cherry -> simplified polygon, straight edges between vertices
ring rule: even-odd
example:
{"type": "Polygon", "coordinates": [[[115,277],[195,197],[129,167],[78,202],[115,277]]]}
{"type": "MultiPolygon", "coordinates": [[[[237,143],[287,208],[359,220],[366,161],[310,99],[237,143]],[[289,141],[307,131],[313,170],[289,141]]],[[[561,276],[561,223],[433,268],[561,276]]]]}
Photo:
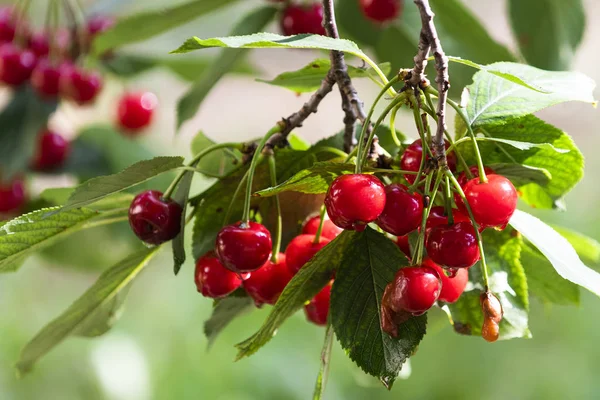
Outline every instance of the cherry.
{"type": "Polygon", "coordinates": [[[423,211],[423,204],[421,196],[416,193],[412,194],[408,192],[406,186],[398,184],[392,184],[385,187],[386,196],[385,207],[383,211],[379,216],[377,220],[378,226],[388,233],[398,236],[402,236],[411,232],[417,228],[421,222],[423,211]]]}
{"type": "MultiPolygon", "coordinates": [[[[466,171],[463,171],[458,175],[457,180],[462,189],[465,185],[472,178],[468,178],[465,172],[466,171]]],[[[479,176],[479,170],[477,165],[469,167],[470,172],[473,177],[478,178],[479,176]]],[[[495,174],[495,171],[488,167],[484,166],[484,170],[486,174],[486,175],[491,174],[495,174]]]]}
{"type": "Polygon", "coordinates": [[[151,122],[155,110],[158,104],[158,100],[155,94],[148,92],[141,92],[137,93],[127,93],[119,100],[117,112],[119,126],[129,133],[134,133],[148,126],[151,122]]]}
{"type": "Polygon", "coordinates": [[[21,85],[29,79],[36,64],[36,56],[31,50],[21,50],[11,43],[5,43],[0,48],[0,81],[10,86],[16,87],[21,85]]]}
{"type": "Polygon", "coordinates": [[[255,271],[263,266],[271,256],[272,241],[270,232],[261,224],[253,222],[244,223],[240,222],[223,227],[218,234],[216,240],[215,252],[224,266],[232,271],[240,273],[255,271]]]}
{"type": "MultiPolygon", "coordinates": [[[[436,206],[431,208],[428,218],[426,222],[426,234],[434,227],[442,225],[448,225],[449,222],[446,213],[445,207],[441,206],[436,206]]],[[[453,208],[452,212],[454,223],[465,222],[470,222],[470,218],[465,214],[461,211],[453,208]]]]}
{"type": "Polygon", "coordinates": [[[63,63],[59,65],[55,65],[46,59],[41,59],[33,71],[31,78],[31,85],[42,98],[53,98],[57,96],[59,92],[59,86],[60,78],[64,73],[69,71],[73,67],[68,63],[63,63]]]}
{"type": "Polygon", "coordinates": [[[398,236],[396,239],[395,243],[406,256],[409,260],[411,257],[411,252],[409,240],[408,236],[398,236]]]}
{"type": "Polygon", "coordinates": [[[469,278],[467,269],[459,269],[453,277],[447,276],[443,268],[434,262],[429,258],[425,258],[423,261],[423,265],[430,267],[436,270],[442,281],[442,288],[439,296],[439,300],[449,303],[453,303],[457,301],[465,290],[469,278]]]}
{"type": "Polygon", "coordinates": [[[349,174],[340,176],[334,180],[328,190],[325,200],[326,209],[329,217],[334,224],[341,228],[350,230],[363,231],[368,223],[375,221],[383,211],[385,206],[386,198],[385,188],[379,179],[375,175],[357,174],[349,174]]]}
{"type": "Polygon", "coordinates": [[[81,105],[92,103],[102,88],[102,78],[98,73],[82,71],[76,67],[66,69],[60,78],[59,83],[60,92],[77,103],[81,105]]]}
{"type": "Polygon", "coordinates": [[[5,183],[0,182],[0,214],[5,214],[17,211],[24,205],[26,199],[24,182],[19,177],[9,182],[5,183]]]}
{"type": "Polygon", "coordinates": [[[506,178],[500,175],[492,174],[488,174],[486,183],[481,183],[478,177],[467,182],[463,189],[466,198],[471,208],[475,220],[482,228],[493,227],[505,228],[517,207],[518,194],[512,183],[506,178]]]}
{"type": "Polygon", "coordinates": [[[38,141],[37,148],[33,163],[34,169],[42,171],[49,170],[61,166],[67,158],[70,151],[70,143],[60,135],[49,130],[46,130],[39,136],[38,141]]]}
{"type": "Polygon", "coordinates": [[[431,228],[427,235],[426,246],[427,252],[429,256],[435,263],[448,268],[468,268],[475,264],[479,259],[480,255],[475,230],[473,226],[470,222],[460,222],[453,225],[441,225],[431,228]]]}
{"type": "Polygon", "coordinates": [[[330,242],[328,238],[321,236],[318,243],[314,243],[316,236],[314,235],[303,234],[294,238],[288,245],[285,252],[287,261],[287,266],[290,272],[295,275],[313,256],[330,242]]]}
{"type": "Polygon", "coordinates": [[[281,18],[281,28],[285,36],[289,36],[301,34],[316,34],[325,36],[326,32],[322,25],[323,17],[323,7],[319,2],[311,5],[296,5],[290,4],[284,9],[281,18]]]}
{"type": "Polygon", "coordinates": [[[9,6],[0,7],[0,43],[12,42],[15,36],[16,32],[16,27],[13,7],[9,6]]]}
{"type": "MultiPolygon", "coordinates": [[[[420,138],[407,147],[401,158],[400,165],[401,169],[407,171],[418,172],[420,167],[423,151],[422,140],[420,138]]],[[[447,160],[450,170],[454,171],[456,168],[456,157],[454,153],[447,153],[447,160]]],[[[405,175],[405,179],[412,184],[416,181],[416,175],[405,175]]],[[[447,150],[450,145],[449,141],[445,141],[445,146],[447,150]]]]}
{"type": "Polygon", "coordinates": [[[369,19],[377,23],[380,23],[394,20],[398,17],[402,9],[402,4],[401,0],[360,0],[360,4],[363,14],[369,19]]]}
{"type": "Polygon", "coordinates": [[[382,302],[395,313],[407,312],[416,315],[421,315],[431,308],[437,300],[440,294],[442,287],[442,282],[436,270],[426,266],[422,265],[418,266],[401,268],[386,288],[382,302]]]}
{"type": "Polygon", "coordinates": [[[50,44],[48,39],[48,35],[44,32],[35,32],[28,38],[28,48],[38,57],[47,57],[50,51],[50,44]]]}
{"type": "Polygon", "coordinates": [[[251,273],[249,277],[242,283],[246,291],[255,302],[259,306],[263,304],[275,304],[283,291],[292,278],[292,276],[286,264],[286,257],[283,253],[279,253],[276,264],[272,260],[268,260],[262,267],[251,273]]]}
{"type": "Polygon", "coordinates": [[[316,325],[323,326],[327,324],[327,321],[329,312],[330,302],[332,283],[328,283],[309,303],[307,303],[304,308],[305,314],[308,320],[316,325]]]}
{"type": "Polygon", "coordinates": [[[195,271],[195,282],[198,290],[203,296],[211,298],[221,298],[230,294],[241,286],[243,277],[225,268],[212,251],[211,251],[206,254],[197,260],[195,271]]]}
{"type": "MultiPolygon", "coordinates": [[[[336,226],[326,215],[321,232],[321,236],[333,240],[344,230],[336,226]]],[[[309,234],[316,235],[320,224],[321,219],[319,215],[317,215],[308,219],[304,224],[302,230],[302,234],[309,234]]]]}
{"type": "Polygon", "coordinates": [[[176,201],[163,199],[161,191],[150,190],[138,194],[131,203],[129,211],[129,220],[131,228],[138,238],[148,244],[157,245],[173,239],[180,233],[181,227],[181,222],[182,208],[176,201]]]}

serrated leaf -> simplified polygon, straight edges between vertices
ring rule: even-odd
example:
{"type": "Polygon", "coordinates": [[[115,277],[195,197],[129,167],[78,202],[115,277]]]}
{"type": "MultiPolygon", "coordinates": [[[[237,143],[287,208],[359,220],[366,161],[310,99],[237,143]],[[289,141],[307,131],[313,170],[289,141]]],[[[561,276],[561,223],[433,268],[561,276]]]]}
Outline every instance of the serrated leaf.
{"type": "Polygon", "coordinates": [[[600,243],[596,240],[585,235],[567,228],[561,227],[554,225],[553,228],[565,238],[569,241],[581,258],[592,263],[600,263],[600,243]]]}
{"type": "Polygon", "coordinates": [[[20,358],[16,366],[19,374],[23,375],[31,370],[34,364],[44,355],[70,335],[84,333],[88,335],[93,332],[90,327],[95,326],[90,324],[90,317],[97,324],[99,315],[114,317],[111,312],[106,313],[106,308],[111,309],[115,304],[115,299],[122,291],[128,287],[133,280],[146,265],[160,247],[156,247],[152,249],[145,249],[132,255],[103,273],[92,287],[77,300],[62,314],[43,328],[24,348],[21,353],[20,358]]]}
{"type": "Polygon", "coordinates": [[[204,333],[208,340],[208,347],[210,348],[220,333],[236,318],[254,309],[254,301],[248,296],[231,296],[217,301],[213,309],[211,317],[204,323],[204,333]]]}
{"type": "Polygon", "coordinates": [[[320,251],[305,265],[299,271],[285,288],[266,320],[258,331],[248,339],[236,345],[238,352],[237,359],[252,355],[268,342],[287,318],[291,316],[318,293],[331,279],[333,271],[339,269],[353,239],[354,233],[345,231],[320,251]]]}
{"type": "MultiPolygon", "coordinates": [[[[132,194],[126,193],[117,193],[107,197],[95,203],[91,206],[89,208],[96,211],[108,211],[117,209],[130,207],[129,206],[134,197],[132,194]]],[[[75,187],[70,187],[68,188],[50,188],[43,191],[40,195],[40,199],[54,206],[58,206],[66,203],[71,195],[75,191],[75,187]]]]}
{"type": "MultiPolygon", "coordinates": [[[[202,171],[217,175],[225,175],[231,172],[236,166],[232,161],[236,158],[241,158],[241,153],[237,150],[231,150],[219,149],[221,150],[216,150],[204,156],[197,165],[197,168],[202,171]]],[[[215,144],[215,142],[209,138],[202,132],[198,132],[192,141],[191,146],[192,154],[197,154],[209,147],[215,144]]]]}
{"type": "Polygon", "coordinates": [[[351,234],[351,239],[346,248],[340,268],[336,270],[336,278],[333,285],[331,297],[331,320],[338,340],[351,359],[365,372],[379,378],[387,388],[391,387],[406,360],[414,353],[426,330],[426,316],[414,317],[399,326],[398,338],[393,338],[381,330],[380,302],[386,285],[393,280],[395,273],[408,262],[394,243],[383,235],[368,227],[364,232],[351,234]]]}

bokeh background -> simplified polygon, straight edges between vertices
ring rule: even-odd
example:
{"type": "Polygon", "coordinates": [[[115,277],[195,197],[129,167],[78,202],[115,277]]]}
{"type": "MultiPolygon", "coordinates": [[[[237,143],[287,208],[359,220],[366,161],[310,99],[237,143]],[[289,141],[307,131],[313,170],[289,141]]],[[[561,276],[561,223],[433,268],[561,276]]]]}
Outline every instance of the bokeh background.
{"type": "MultiPolygon", "coordinates": [[[[189,261],[176,279],[172,273],[170,255],[166,252],[154,260],[130,291],[123,317],[113,330],[97,340],[70,338],[40,361],[31,375],[17,380],[13,367],[21,347],[45,324],[60,313],[93,283],[99,272],[83,264],[74,269],[59,262],[49,264],[34,256],[17,273],[0,275],[0,400],[106,399],[117,400],[171,399],[244,400],[310,399],[318,368],[324,330],[307,323],[301,312],[288,321],[269,344],[250,358],[234,363],[234,344],[246,338],[258,328],[270,310],[257,310],[233,322],[208,352],[202,324],[210,314],[212,302],[196,293],[192,275],[193,265],[189,261]]],[[[376,381],[362,373],[335,343],[326,399],[488,399],[600,399],[600,348],[596,342],[600,324],[600,300],[585,292],[577,309],[532,303],[530,325],[534,338],[488,344],[481,339],[456,335],[441,312],[431,311],[428,332],[418,351],[390,393],[376,381]]],[[[307,96],[297,96],[285,90],[256,82],[250,77],[227,77],[216,86],[196,117],[185,125],[180,136],[175,137],[175,101],[186,90],[186,83],[158,69],[141,76],[127,85],[154,90],[161,100],[160,115],[149,134],[141,140],[162,154],[189,154],[189,141],[200,128],[215,141],[243,140],[260,136],[279,118],[298,109],[307,96]]],[[[600,240],[599,212],[600,190],[598,183],[600,135],[597,134],[600,112],[583,104],[565,104],[540,113],[541,117],[570,133],[586,157],[586,179],[567,197],[567,212],[536,212],[544,218],[600,240]]],[[[192,23],[136,47],[135,51],[165,54],[193,34],[202,37],[225,35],[242,11],[256,6],[260,1],[248,0],[200,22],[192,23]]],[[[583,41],[572,67],[600,81],[598,38],[600,34],[600,1],[586,0],[585,5],[588,23],[583,41]]],[[[53,122],[71,133],[91,121],[104,121],[113,118],[110,107],[123,84],[113,82],[95,108],[78,112],[62,108],[53,122]]],[[[464,0],[499,42],[515,50],[515,44],[509,28],[505,3],[497,0],[464,0]]],[[[300,67],[315,57],[312,52],[265,50],[251,53],[251,61],[265,78],[300,67]]],[[[338,131],[342,117],[337,96],[332,95],[298,133],[311,142],[338,131]]],[[[139,9],[176,3],[168,0],[117,0],[89,2],[91,6],[124,15],[139,9]]],[[[376,93],[376,87],[367,81],[356,83],[367,105],[376,93]]],[[[109,257],[118,250],[104,243],[95,243],[91,235],[89,245],[97,247],[109,257]]],[[[410,134],[410,118],[399,118],[398,127],[410,134]]],[[[209,183],[197,181],[195,192],[209,183]]]]}

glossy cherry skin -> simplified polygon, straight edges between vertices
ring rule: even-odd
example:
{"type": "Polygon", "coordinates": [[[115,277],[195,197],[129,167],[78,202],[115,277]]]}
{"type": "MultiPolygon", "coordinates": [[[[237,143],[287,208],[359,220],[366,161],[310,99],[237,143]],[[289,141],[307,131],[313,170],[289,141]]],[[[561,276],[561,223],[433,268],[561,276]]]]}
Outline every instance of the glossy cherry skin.
{"type": "Polygon", "coordinates": [[[0,182],[0,214],[6,214],[16,212],[24,205],[26,200],[25,187],[23,180],[16,178],[9,182],[0,182]]]}
{"type": "Polygon", "coordinates": [[[281,18],[281,28],[284,35],[288,36],[302,34],[316,34],[325,36],[326,34],[325,30],[322,25],[323,17],[323,6],[319,3],[315,3],[311,5],[298,5],[290,4],[284,9],[281,18]]]}
{"type": "Polygon", "coordinates": [[[34,169],[41,171],[46,171],[62,166],[70,152],[70,143],[60,135],[49,130],[45,130],[39,137],[36,152],[33,163],[34,169]]]}
{"type": "Polygon", "coordinates": [[[395,243],[409,260],[411,259],[411,250],[408,236],[398,236],[396,239],[395,243]]]}
{"type": "Polygon", "coordinates": [[[285,252],[288,268],[292,274],[296,274],[313,256],[331,241],[327,238],[321,235],[319,242],[315,244],[314,241],[316,236],[314,235],[303,234],[294,238],[288,245],[285,252]]]}
{"type": "Polygon", "coordinates": [[[17,87],[24,83],[29,79],[36,64],[37,59],[34,53],[27,49],[23,50],[18,48],[11,43],[5,43],[0,48],[0,81],[10,86],[17,87]]]}
{"type": "Polygon", "coordinates": [[[15,36],[16,30],[15,15],[14,10],[12,6],[2,6],[0,9],[0,44],[8,42],[12,42],[15,36]]]}
{"type": "Polygon", "coordinates": [[[255,302],[257,306],[264,304],[270,304],[272,305],[276,303],[280,295],[293,277],[286,265],[286,256],[280,252],[276,263],[269,260],[261,267],[257,270],[251,273],[248,278],[243,281],[243,286],[246,291],[255,302]]]}
{"type": "Polygon", "coordinates": [[[268,261],[271,256],[272,242],[271,235],[267,228],[261,224],[253,222],[246,224],[239,222],[238,223],[226,226],[221,229],[217,235],[215,251],[220,260],[224,266],[234,272],[240,273],[251,272],[260,268],[268,261]]]}
{"type": "Polygon", "coordinates": [[[480,182],[479,178],[475,178],[467,182],[463,189],[466,198],[471,208],[475,220],[482,228],[491,227],[505,228],[517,208],[518,195],[516,190],[512,183],[506,178],[500,175],[492,174],[487,175],[488,182],[484,183],[480,182]]]}
{"type": "MultiPolygon", "coordinates": [[[[445,207],[441,206],[436,206],[431,208],[428,218],[426,222],[426,229],[427,231],[434,227],[442,225],[448,225],[448,217],[446,213],[445,207]]],[[[453,208],[452,212],[454,223],[465,222],[469,222],[470,220],[468,216],[461,211],[453,208]]]]}
{"type": "Polygon", "coordinates": [[[164,200],[160,191],[151,190],[140,193],[136,196],[132,202],[129,211],[129,220],[131,228],[138,238],[148,244],[157,245],[173,239],[180,233],[181,227],[181,222],[182,208],[179,204],[172,200],[164,200]]]}
{"type": "Polygon", "coordinates": [[[304,309],[307,320],[317,325],[322,326],[326,326],[329,312],[332,283],[327,284],[309,303],[305,305],[304,309]]]}
{"type": "MultiPolygon", "coordinates": [[[[323,227],[321,232],[321,236],[332,240],[340,234],[344,230],[336,226],[326,215],[326,217],[323,223],[323,227]]],[[[309,218],[304,224],[302,228],[302,234],[309,234],[316,235],[320,224],[320,217],[318,214],[317,216],[309,218]]]]}
{"type": "MultiPolygon", "coordinates": [[[[423,151],[422,140],[420,138],[407,147],[401,158],[400,165],[400,169],[407,171],[418,172],[420,167],[423,151]]],[[[448,165],[451,171],[456,170],[456,156],[452,153],[447,153],[447,159],[448,165]]],[[[405,179],[410,183],[414,183],[417,175],[405,175],[405,179]]],[[[450,145],[449,141],[445,141],[445,146],[447,150],[450,145]]]]}
{"type": "MultiPolygon", "coordinates": [[[[473,178],[468,178],[465,172],[466,171],[461,171],[457,178],[457,181],[461,187],[461,188],[465,188],[464,187],[468,181],[473,178]]],[[[474,178],[478,178],[479,176],[479,171],[478,166],[472,166],[468,168],[470,172],[474,178]]],[[[484,166],[484,170],[486,174],[486,176],[489,174],[495,174],[495,171],[488,167],[484,166]]]]}
{"type": "Polygon", "coordinates": [[[63,63],[56,65],[45,59],[41,59],[33,71],[31,77],[31,84],[40,97],[47,99],[54,98],[59,95],[59,86],[60,78],[64,73],[69,71],[72,66],[68,63],[63,63]]]}
{"type": "Polygon", "coordinates": [[[421,196],[417,193],[410,194],[406,186],[398,184],[392,184],[385,187],[386,197],[385,207],[383,211],[379,216],[377,220],[378,226],[388,233],[398,236],[403,236],[415,230],[421,223],[423,211],[423,202],[421,196]]]}
{"type": "Polygon", "coordinates": [[[334,224],[343,229],[363,231],[368,223],[375,221],[384,210],[386,201],[386,195],[384,186],[376,176],[363,174],[350,174],[340,176],[333,181],[326,194],[325,203],[326,209],[329,217],[334,224]]]}
{"type": "Polygon", "coordinates": [[[402,10],[403,5],[401,0],[360,0],[360,6],[364,15],[373,22],[380,23],[391,21],[397,18],[402,10]]]}
{"type": "Polygon", "coordinates": [[[475,230],[473,226],[470,222],[460,222],[453,225],[440,225],[433,228],[428,232],[426,242],[426,247],[428,255],[435,263],[448,268],[468,268],[475,264],[479,259],[480,255],[475,230]]]}
{"type": "Polygon", "coordinates": [[[388,286],[387,293],[383,300],[388,308],[396,313],[400,313],[404,311],[416,315],[420,315],[424,313],[432,307],[438,299],[442,288],[442,282],[436,270],[426,266],[415,266],[400,269],[396,274],[393,280],[388,286]]]}
{"type": "Polygon", "coordinates": [[[146,127],[151,123],[155,110],[158,105],[158,100],[155,94],[150,92],[141,92],[137,93],[127,93],[123,95],[118,104],[117,113],[118,124],[126,133],[134,133],[139,131],[146,127]]]}
{"type": "Polygon", "coordinates": [[[213,298],[219,298],[226,297],[242,285],[242,277],[224,267],[214,253],[211,251],[197,260],[195,270],[195,282],[199,293],[206,297],[213,298]]]}
{"type": "Polygon", "coordinates": [[[59,86],[61,94],[81,105],[92,103],[100,92],[103,84],[102,78],[97,72],[86,72],[76,67],[72,67],[64,71],[59,80],[59,86]]]}
{"type": "Polygon", "coordinates": [[[436,270],[442,282],[442,288],[438,299],[447,303],[453,303],[457,301],[464,291],[467,285],[469,277],[468,274],[468,269],[459,269],[453,277],[447,276],[443,268],[434,262],[429,258],[425,258],[422,265],[430,267],[436,270]]]}

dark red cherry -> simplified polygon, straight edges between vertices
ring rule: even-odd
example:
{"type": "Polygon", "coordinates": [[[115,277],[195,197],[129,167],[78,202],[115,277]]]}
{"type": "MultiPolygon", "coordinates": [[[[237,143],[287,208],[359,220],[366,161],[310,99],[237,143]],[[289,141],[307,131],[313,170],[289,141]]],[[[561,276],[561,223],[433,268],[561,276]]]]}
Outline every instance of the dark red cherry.
{"type": "Polygon", "coordinates": [[[76,67],[66,69],[59,79],[59,86],[61,94],[81,105],[92,103],[101,90],[103,83],[102,78],[97,72],[89,72],[81,70],[76,67]]]}
{"type": "Polygon", "coordinates": [[[62,63],[58,65],[53,64],[47,59],[41,59],[33,71],[31,78],[31,84],[41,98],[53,98],[57,96],[59,92],[59,87],[60,77],[72,67],[70,63],[62,63]]]}
{"type": "Polygon", "coordinates": [[[18,48],[12,43],[5,43],[0,48],[0,81],[10,86],[16,87],[26,82],[30,77],[37,61],[35,54],[27,49],[23,50],[18,48]]]}
{"type": "Polygon", "coordinates": [[[0,9],[0,44],[13,41],[15,37],[16,30],[15,15],[14,10],[12,6],[2,6],[0,9]]]}
{"type": "Polygon", "coordinates": [[[395,242],[400,249],[406,256],[409,260],[411,257],[411,250],[408,236],[398,236],[395,242]]]}
{"type": "Polygon", "coordinates": [[[481,183],[478,177],[467,182],[463,189],[466,198],[471,208],[475,220],[482,228],[489,227],[497,227],[503,229],[508,223],[515,211],[517,206],[518,195],[516,190],[512,183],[506,178],[500,175],[492,174],[488,174],[486,183],[481,183]]]}
{"type": "Polygon", "coordinates": [[[334,180],[329,188],[325,199],[325,203],[328,215],[332,222],[339,227],[344,229],[361,231],[365,229],[366,224],[375,221],[384,210],[386,199],[385,188],[379,179],[375,175],[359,174],[349,174],[340,176],[334,180]]]}
{"type": "Polygon", "coordinates": [[[440,225],[433,228],[427,233],[426,245],[427,253],[432,260],[436,263],[447,268],[468,268],[475,264],[479,259],[480,255],[475,230],[473,226],[470,222],[460,222],[453,225],[440,225]]]}
{"type": "Polygon", "coordinates": [[[431,308],[438,299],[442,288],[442,282],[436,270],[426,266],[416,266],[401,268],[396,274],[392,282],[389,283],[386,289],[387,295],[383,297],[387,307],[395,313],[400,313],[404,311],[415,315],[419,315],[424,313],[431,308]]]}
{"type": "Polygon", "coordinates": [[[240,273],[255,271],[260,268],[268,261],[271,256],[272,242],[270,233],[264,225],[253,222],[245,223],[239,222],[237,223],[223,227],[218,233],[216,241],[215,252],[224,266],[232,271],[240,273]]]}
{"type": "Polygon", "coordinates": [[[379,216],[377,220],[378,226],[388,233],[398,236],[403,236],[415,230],[421,223],[423,212],[423,202],[421,196],[417,193],[409,193],[406,186],[398,184],[392,184],[385,187],[386,197],[385,207],[383,211],[379,216]]]}
{"type": "Polygon", "coordinates": [[[227,296],[240,287],[242,283],[242,277],[239,275],[225,268],[218,259],[212,250],[197,260],[195,271],[195,282],[199,293],[206,297],[213,298],[221,298],[227,296]]]}
{"type": "MultiPolygon", "coordinates": [[[[436,206],[431,208],[428,218],[426,222],[426,231],[434,227],[442,225],[448,225],[448,217],[446,213],[445,207],[441,206],[436,206]]],[[[459,210],[452,208],[452,214],[454,219],[454,223],[465,222],[469,222],[470,220],[468,216],[459,210]]]]}
{"type": "Polygon", "coordinates": [[[180,233],[181,227],[181,222],[182,208],[179,204],[172,200],[164,200],[160,191],[151,190],[140,193],[136,196],[132,202],[129,211],[129,220],[131,228],[138,238],[148,244],[157,245],[173,239],[180,233]]]}
{"type": "Polygon", "coordinates": [[[399,16],[403,5],[401,0],[360,0],[360,4],[363,14],[369,19],[377,23],[380,23],[394,20],[399,16]]]}
{"type": "Polygon", "coordinates": [[[137,93],[127,93],[123,95],[119,101],[117,111],[118,123],[121,128],[127,133],[133,134],[148,126],[151,122],[155,111],[158,105],[158,100],[155,94],[150,92],[141,92],[137,93]]]}
{"type": "Polygon", "coordinates": [[[45,32],[40,31],[32,33],[28,40],[28,47],[38,58],[47,57],[50,51],[50,46],[48,36],[49,35],[45,32]]]}
{"type": "Polygon", "coordinates": [[[0,214],[7,214],[17,212],[25,203],[26,199],[24,182],[20,178],[16,178],[8,182],[0,182],[0,214]]]}
{"type": "Polygon", "coordinates": [[[422,265],[430,267],[436,270],[442,281],[442,288],[439,296],[439,300],[449,303],[453,303],[458,300],[466,288],[469,278],[467,269],[458,269],[453,277],[447,276],[444,269],[434,262],[429,258],[425,258],[422,265]]]}
{"type": "Polygon", "coordinates": [[[296,274],[314,255],[330,242],[328,238],[321,236],[319,242],[315,244],[314,241],[316,236],[314,235],[303,234],[296,237],[289,243],[285,251],[288,268],[292,274],[296,274]]]}
{"type": "MultiPolygon", "coordinates": [[[[407,147],[401,158],[400,168],[407,171],[418,172],[420,167],[423,151],[422,140],[420,138],[407,147]]],[[[456,157],[454,153],[447,153],[447,159],[448,165],[451,171],[456,170],[456,157]]],[[[410,183],[414,183],[416,179],[416,175],[405,175],[406,180],[410,183]]],[[[445,141],[446,150],[450,145],[449,141],[445,141]]]]}
{"type": "Polygon", "coordinates": [[[305,305],[304,309],[307,320],[317,325],[322,326],[326,325],[328,317],[329,312],[330,302],[332,283],[327,284],[309,303],[305,305]]]}
{"type": "Polygon", "coordinates": [[[283,253],[279,253],[276,264],[270,259],[261,267],[257,270],[251,273],[249,277],[243,281],[243,286],[246,291],[255,302],[259,306],[263,304],[275,304],[283,291],[292,278],[292,275],[286,265],[286,257],[283,253]]]}
{"type": "MultiPolygon", "coordinates": [[[[340,234],[343,230],[337,226],[326,216],[323,223],[323,227],[321,232],[321,236],[332,240],[340,234]]],[[[320,224],[320,216],[318,215],[308,219],[304,224],[302,230],[302,234],[309,234],[316,235],[320,224]]]]}
{"type": "Polygon", "coordinates": [[[70,151],[70,143],[60,135],[49,130],[45,130],[41,134],[38,139],[37,147],[33,163],[34,169],[41,171],[47,171],[59,167],[64,163],[68,156],[70,151]]]}
{"type": "Polygon", "coordinates": [[[310,5],[298,5],[290,4],[284,9],[281,18],[281,28],[284,35],[288,36],[302,34],[316,34],[325,36],[326,34],[325,30],[322,25],[323,17],[323,6],[319,3],[315,3],[310,5]]]}

